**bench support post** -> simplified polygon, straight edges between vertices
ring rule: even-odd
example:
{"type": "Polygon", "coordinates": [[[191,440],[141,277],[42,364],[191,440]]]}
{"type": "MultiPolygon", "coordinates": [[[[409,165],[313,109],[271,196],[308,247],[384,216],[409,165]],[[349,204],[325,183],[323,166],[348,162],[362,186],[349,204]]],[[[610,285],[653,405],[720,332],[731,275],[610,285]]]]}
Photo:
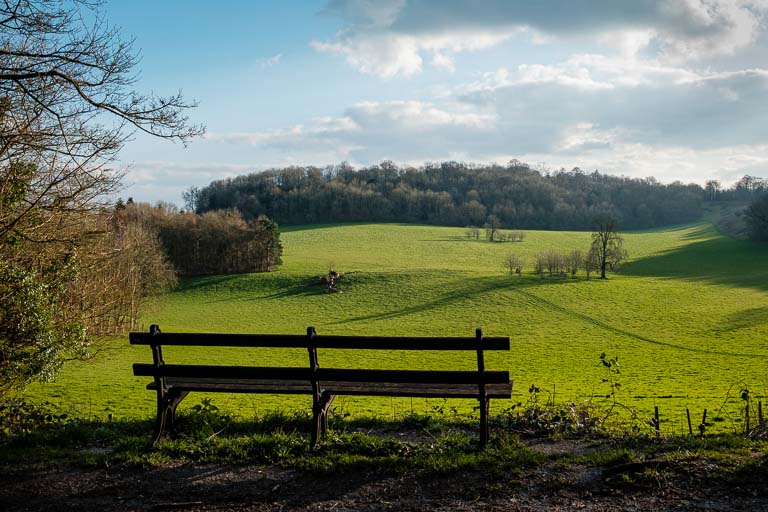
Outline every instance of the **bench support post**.
{"type": "MultiPolygon", "coordinates": [[[[165,378],[160,375],[160,369],[164,364],[161,345],[157,342],[154,342],[150,345],[152,350],[153,362],[156,372],[154,378],[157,397],[157,410],[156,423],[152,446],[155,447],[159,442],[164,432],[168,416],[167,397],[165,378]]],[[[154,324],[150,326],[150,335],[154,338],[158,336],[161,332],[158,325],[154,324]]]]}
{"type": "Polygon", "coordinates": [[[323,414],[320,389],[316,374],[319,367],[317,353],[317,349],[314,343],[314,338],[316,334],[314,327],[309,326],[306,331],[310,370],[312,374],[311,380],[312,392],[312,404],[313,418],[310,445],[311,450],[316,449],[323,425],[323,414]]]}
{"type": "MultiPolygon", "coordinates": [[[[485,447],[489,439],[488,414],[489,416],[489,402],[484,381],[481,379],[479,386],[479,392],[478,396],[480,408],[480,447],[485,447]]],[[[482,344],[483,338],[482,328],[476,328],[477,355],[477,361],[478,371],[481,375],[485,372],[484,355],[482,344]]]]}

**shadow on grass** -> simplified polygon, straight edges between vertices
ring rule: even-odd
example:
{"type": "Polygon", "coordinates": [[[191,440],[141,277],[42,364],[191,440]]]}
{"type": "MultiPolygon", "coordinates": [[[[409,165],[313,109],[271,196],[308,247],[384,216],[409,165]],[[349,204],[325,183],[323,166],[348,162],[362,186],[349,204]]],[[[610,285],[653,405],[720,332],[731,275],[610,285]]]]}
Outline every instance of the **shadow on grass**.
{"type": "MultiPolygon", "coordinates": [[[[717,237],[697,242],[647,258],[632,262],[622,273],[626,275],[690,280],[710,284],[756,289],[762,291],[768,291],[768,246],[746,241],[735,240],[724,236],[717,237]]],[[[704,229],[698,233],[698,239],[712,232],[704,229]]],[[[690,238],[697,238],[692,233],[690,238]]]]}
{"type": "Polygon", "coordinates": [[[343,324],[375,320],[386,320],[421,313],[471,299],[480,295],[510,288],[509,280],[499,276],[486,276],[477,278],[465,277],[454,282],[455,288],[433,300],[395,310],[348,318],[334,322],[334,324],[343,324]]]}
{"type": "Polygon", "coordinates": [[[723,332],[727,332],[750,328],[768,324],[768,307],[764,306],[742,310],[728,315],[716,330],[723,332]]]}
{"type": "Polygon", "coordinates": [[[174,291],[179,292],[196,291],[203,290],[207,288],[215,288],[221,286],[227,286],[236,280],[241,278],[243,274],[232,274],[230,275],[200,276],[192,277],[184,277],[179,280],[178,287],[174,291]]]}
{"type": "Polygon", "coordinates": [[[617,327],[613,326],[602,321],[584,314],[568,309],[520,288],[513,291],[525,297],[529,304],[548,310],[557,312],[565,316],[577,319],[609,332],[638,341],[671,348],[688,352],[718,355],[733,357],[764,359],[766,356],[762,354],[746,353],[700,349],[693,346],[681,345],[651,338],[617,327]]]}
{"type": "MultiPolygon", "coordinates": [[[[745,358],[765,358],[763,354],[746,353],[701,349],[694,346],[682,345],[656,339],[615,326],[596,318],[567,308],[537,295],[534,291],[543,286],[562,286],[575,282],[567,279],[514,278],[510,279],[497,276],[486,276],[477,278],[467,277],[455,282],[455,288],[430,301],[398,309],[338,320],[333,324],[346,324],[350,323],[393,319],[410,315],[428,312],[432,310],[471,300],[481,295],[503,290],[520,295],[523,307],[540,309],[550,313],[555,313],[578,320],[613,334],[650,344],[667,347],[688,352],[745,358]]],[[[768,308],[756,308],[760,311],[749,310],[740,315],[735,315],[730,324],[734,328],[743,328],[768,321],[768,308]]]]}

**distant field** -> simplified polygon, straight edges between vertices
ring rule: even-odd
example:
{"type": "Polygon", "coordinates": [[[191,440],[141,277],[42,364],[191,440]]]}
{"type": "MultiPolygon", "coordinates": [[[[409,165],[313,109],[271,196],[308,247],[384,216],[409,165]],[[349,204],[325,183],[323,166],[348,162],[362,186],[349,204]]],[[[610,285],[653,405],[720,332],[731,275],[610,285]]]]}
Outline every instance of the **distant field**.
{"type": "MultiPolygon", "coordinates": [[[[547,249],[587,249],[591,235],[586,232],[528,231],[524,243],[492,243],[465,239],[463,229],[405,225],[341,225],[284,229],[284,264],[277,273],[186,279],[178,290],[155,300],[144,313],[145,324],[157,323],[166,331],[303,333],[309,324],[323,334],[470,335],[478,325],[489,335],[510,335],[513,344],[510,354],[490,356],[489,369],[509,369],[516,385],[513,403],[495,403],[495,411],[528,400],[531,383],[556,393],[556,400],[599,398],[607,392],[598,358],[600,352],[618,356],[622,366],[620,399],[648,416],[658,404],[667,430],[681,431],[686,405],[698,419],[705,406],[713,418],[729,394],[734,397],[720,414],[724,428],[740,421],[738,391],[747,383],[754,397],[767,395],[768,369],[768,249],[719,235],[709,222],[670,229],[627,233],[624,241],[633,261],[622,273],[605,280],[542,279],[531,274],[516,276],[507,274],[500,263],[504,254],[515,252],[527,258],[529,268],[535,253],[547,249]],[[341,294],[330,295],[304,285],[325,272],[330,264],[344,275],[341,294]]],[[[154,395],[143,388],[147,380],[133,378],[130,363],[151,358],[147,347],[130,348],[125,340],[114,340],[93,361],[66,366],[57,383],[31,386],[29,395],[58,402],[80,415],[142,417],[153,414],[154,395]]],[[[471,368],[472,359],[453,354],[385,354],[374,360],[361,353],[344,362],[336,352],[320,352],[321,366],[365,365],[410,368],[471,368]]],[[[179,349],[166,352],[166,361],[238,361],[306,365],[305,352],[263,351],[218,354],[215,360],[200,349],[179,349]]],[[[399,415],[412,411],[426,412],[443,401],[349,398],[336,401],[338,409],[354,414],[399,415]]],[[[308,397],[214,396],[214,402],[246,416],[278,408],[308,408],[308,397]]],[[[469,400],[448,403],[466,414],[473,408],[469,400]]],[[[192,395],[190,405],[200,401],[192,395]]]]}

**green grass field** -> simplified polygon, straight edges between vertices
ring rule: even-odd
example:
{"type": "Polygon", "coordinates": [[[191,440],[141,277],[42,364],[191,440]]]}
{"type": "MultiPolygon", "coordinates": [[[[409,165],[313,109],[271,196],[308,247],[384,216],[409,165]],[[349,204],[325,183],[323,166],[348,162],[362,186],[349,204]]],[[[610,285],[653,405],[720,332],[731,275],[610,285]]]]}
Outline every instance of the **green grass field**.
{"type": "MultiPolygon", "coordinates": [[[[510,353],[489,355],[488,369],[508,369],[516,385],[513,402],[495,401],[494,411],[528,400],[531,383],[556,394],[556,400],[601,399],[608,390],[598,358],[601,351],[620,358],[621,367],[619,399],[648,417],[658,404],[668,433],[682,431],[685,408],[690,406],[696,425],[704,407],[713,418],[729,395],[733,397],[720,414],[720,428],[737,426],[744,403],[737,396],[743,384],[748,384],[754,398],[766,395],[768,376],[768,248],[722,236],[708,222],[681,227],[624,234],[632,264],[607,281],[579,279],[542,279],[530,273],[534,253],[547,249],[587,249],[591,233],[529,231],[523,243],[492,243],[465,239],[463,229],[406,225],[343,225],[290,228],[283,231],[284,265],[275,273],[200,278],[183,281],[177,291],[151,301],[143,317],[145,324],[158,323],[164,331],[303,333],[310,324],[321,334],[472,335],[480,325],[487,335],[509,335],[513,345],[510,353]],[[324,294],[321,288],[303,286],[326,271],[330,265],[344,274],[341,294],[324,294]],[[502,257],[512,251],[527,258],[527,275],[510,275],[501,266],[502,257]]],[[[131,362],[151,360],[148,347],[129,347],[126,338],[107,342],[93,361],[67,365],[56,383],[33,385],[26,394],[58,403],[82,416],[146,417],[153,413],[154,395],[143,388],[147,380],[132,377],[131,362]]],[[[474,360],[466,354],[376,353],[342,354],[321,350],[320,365],[407,368],[471,368],[474,360]]],[[[211,355],[203,349],[179,348],[166,351],[166,362],[235,362],[253,364],[306,365],[305,351],[225,351],[211,355]]],[[[348,398],[336,401],[339,412],[386,416],[428,412],[444,401],[348,398]]],[[[274,409],[309,408],[309,397],[219,395],[213,402],[247,417],[274,409]]],[[[467,414],[474,404],[467,400],[448,403],[467,414]]],[[[193,394],[188,405],[200,402],[193,394]]]]}

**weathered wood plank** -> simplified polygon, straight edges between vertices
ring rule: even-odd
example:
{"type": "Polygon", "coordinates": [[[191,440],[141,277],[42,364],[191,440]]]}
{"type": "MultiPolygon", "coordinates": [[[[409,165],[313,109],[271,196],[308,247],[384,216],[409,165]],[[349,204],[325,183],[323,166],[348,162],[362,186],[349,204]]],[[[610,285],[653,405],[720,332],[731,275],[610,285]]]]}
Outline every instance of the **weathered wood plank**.
{"type": "MultiPolygon", "coordinates": [[[[320,389],[333,395],[376,396],[467,398],[475,398],[479,395],[477,386],[472,384],[444,385],[411,383],[345,382],[321,382],[320,389]]],[[[312,394],[312,387],[310,382],[291,380],[207,379],[183,378],[168,378],[165,383],[168,387],[182,391],[198,391],[273,394],[312,394]]],[[[512,383],[486,384],[486,392],[490,398],[511,398],[512,383]]],[[[146,389],[156,389],[156,384],[152,381],[146,389]]]]}
{"type": "Polygon", "coordinates": [[[213,379],[251,379],[310,380],[314,378],[321,381],[399,383],[456,384],[504,383],[509,381],[509,373],[505,371],[488,371],[480,373],[476,371],[410,370],[350,369],[320,368],[313,372],[310,368],[278,367],[222,366],[210,365],[187,365],[165,364],[158,366],[146,363],[134,363],[133,368],[135,376],[204,378],[213,379]]]}
{"type": "Polygon", "coordinates": [[[263,367],[241,366],[193,365],[164,364],[160,366],[144,363],[133,363],[134,376],[150,376],[220,379],[266,379],[289,380],[304,380],[308,382],[311,377],[311,372],[309,368],[291,367],[263,367]]]}
{"type": "MultiPolygon", "coordinates": [[[[221,347],[309,348],[313,347],[323,349],[426,350],[477,350],[476,337],[388,337],[366,336],[331,336],[317,335],[310,339],[305,335],[193,333],[171,333],[161,332],[155,335],[144,332],[131,332],[129,336],[130,343],[136,345],[200,346],[221,347]]],[[[483,350],[509,350],[510,344],[508,337],[483,337],[483,350]]]]}
{"type": "Polygon", "coordinates": [[[409,383],[442,384],[457,384],[504,383],[509,382],[509,371],[488,371],[480,373],[476,371],[415,370],[350,369],[321,368],[316,372],[318,379],[322,382],[330,381],[349,382],[409,383]]]}

